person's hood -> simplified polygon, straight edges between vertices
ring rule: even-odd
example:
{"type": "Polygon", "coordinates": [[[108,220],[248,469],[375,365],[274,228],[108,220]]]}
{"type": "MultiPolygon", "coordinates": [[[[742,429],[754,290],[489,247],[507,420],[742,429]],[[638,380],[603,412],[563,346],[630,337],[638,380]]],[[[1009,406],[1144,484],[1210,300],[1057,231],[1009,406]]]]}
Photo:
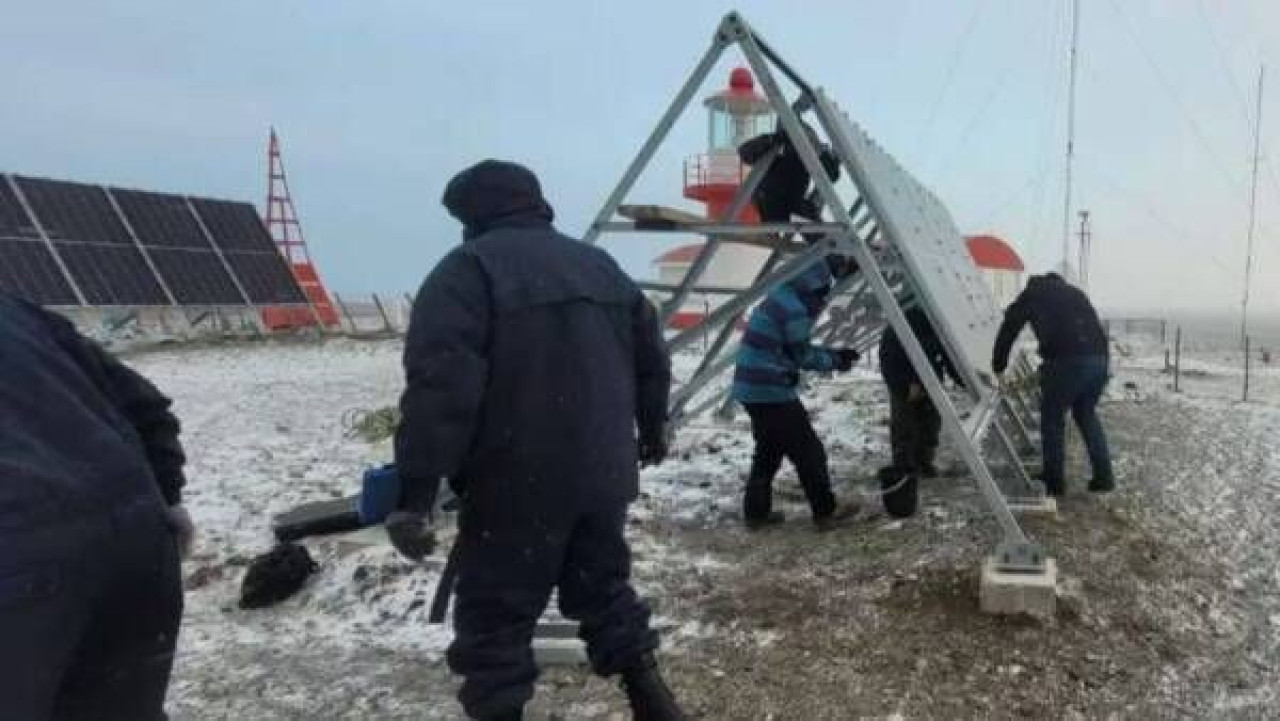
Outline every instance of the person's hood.
{"type": "Polygon", "coordinates": [[[1064,284],[1066,281],[1056,273],[1050,272],[1042,275],[1034,275],[1029,278],[1027,284],[1027,289],[1038,288],[1043,288],[1058,284],[1064,284]]]}
{"type": "Polygon", "coordinates": [[[533,227],[550,225],[554,218],[554,211],[543,197],[539,181],[532,171],[516,163],[494,160],[485,160],[457,174],[447,185],[442,200],[446,209],[464,225],[464,237],[468,240],[498,227],[533,227]]]}
{"type": "Polygon", "coordinates": [[[819,260],[789,281],[791,286],[801,300],[809,309],[811,313],[816,313],[826,302],[832,288],[832,277],[825,260],[819,260]]]}

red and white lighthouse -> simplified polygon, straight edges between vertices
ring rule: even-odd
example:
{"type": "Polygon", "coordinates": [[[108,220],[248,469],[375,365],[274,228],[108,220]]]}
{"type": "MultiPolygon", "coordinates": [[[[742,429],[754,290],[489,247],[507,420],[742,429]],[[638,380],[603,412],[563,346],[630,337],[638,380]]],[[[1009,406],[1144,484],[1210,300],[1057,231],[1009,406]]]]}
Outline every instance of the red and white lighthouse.
{"type": "MultiPolygon", "coordinates": [[[[712,220],[730,220],[724,217],[750,169],[739,160],[737,149],[745,140],[773,130],[774,114],[768,100],[757,92],[751,72],[745,66],[731,70],[727,87],[704,99],[703,104],[708,110],[708,143],[706,151],[689,157],[684,164],[684,197],[706,204],[705,216],[712,220]]],[[[707,271],[700,280],[701,285],[731,288],[744,288],[750,285],[770,253],[767,249],[726,242],[719,247],[707,271]]],[[[661,282],[675,284],[683,278],[702,244],[697,243],[672,249],[656,259],[661,282]]],[[[706,313],[718,307],[725,297],[693,295],[671,320],[674,327],[687,327],[697,323],[706,313]]],[[[748,204],[735,220],[742,222],[758,222],[758,215],[753,205],[748,204]]]]}

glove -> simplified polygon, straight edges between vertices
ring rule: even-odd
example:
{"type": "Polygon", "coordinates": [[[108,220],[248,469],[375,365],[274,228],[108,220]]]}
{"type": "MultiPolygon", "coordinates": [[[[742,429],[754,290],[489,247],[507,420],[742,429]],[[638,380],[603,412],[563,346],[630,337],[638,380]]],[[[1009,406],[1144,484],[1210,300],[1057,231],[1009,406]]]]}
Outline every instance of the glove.
{"type": "Polygon", "coordinates": [[[170,530],[174,533],[178,548],[180,558],[185,560],[193,551],[197,534],[197,530],[189,513],[181,503],[168,508],[166,512],[166,521],[170,530]]]}
{"type": "Polygon", "coordinates": [[[855,349],[838,349],[834,351],[836,358],[836,369],[840,372],[848,372],[860,358],[860,354],[855,349]]]}
{"type": "Polygon", "coordinates": [[[651,438],[642,438],[639,443],[638,454],[641,467],[659,466],[665,459],[669,450],[667,440],[660,434],[651,438]]]}
{"type": "Polygon", "coordinates": [[[918,383],[914,383],[909,386],[908,393],[908,400],[914,402],[919,400],[924,397],[924,391],[922,385],[918,383]]]}
{"type": "Polygon", "coordinates": [[[436,544],[435,534],[431,528],[426,515],[422,513],[406,511],[395,511],[388,515],[384,525],[391,543],[398,553],[412,561],[419,561],[434,551],[436,544]]]}

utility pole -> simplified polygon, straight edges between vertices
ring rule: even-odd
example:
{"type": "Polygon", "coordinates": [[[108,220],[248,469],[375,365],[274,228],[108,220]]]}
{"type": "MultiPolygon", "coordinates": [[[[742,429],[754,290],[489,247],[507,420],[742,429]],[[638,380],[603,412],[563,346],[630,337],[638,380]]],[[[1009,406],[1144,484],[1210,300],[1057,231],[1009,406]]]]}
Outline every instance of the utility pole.
{"type": "Polygon", "coordinates": [[[1072,0],[1072,31],[1070,53],[1067,131],[1062,236],[1062,253],[1063,271],[1067,269],[1070,256],[1070,248],[1072,208],[1073,169],[1076,111],[1076,95],[1078,56],[1078,42],[1080,22],[1080,0],[1072,0]]]}
{"type": "Polygon", "coordinates": [[[1265,66],[1261,66],[1259,71],[1255,120],[1254,145],[1252,168],[1252,178],[1250,194],[1246,260],[1243,289],[1241,338],[1243,343],[1247,343],[1248,333],[1248,310],[1253,258],[1253,249],[1256,224],[1256,193],[1258,181],[1260,142],[1265,66]]]}
{"type": "Polygon", "coordinates": [[[1078,214],[1079,220],[1078,241],[1079,245],[1079,265],[1078,269],[1079,281],[1079,287],[1087,293],[1089,289],[1090,276],[1089,269],[1092,232],[1090,210],[1080,210],[1078,214]]]}

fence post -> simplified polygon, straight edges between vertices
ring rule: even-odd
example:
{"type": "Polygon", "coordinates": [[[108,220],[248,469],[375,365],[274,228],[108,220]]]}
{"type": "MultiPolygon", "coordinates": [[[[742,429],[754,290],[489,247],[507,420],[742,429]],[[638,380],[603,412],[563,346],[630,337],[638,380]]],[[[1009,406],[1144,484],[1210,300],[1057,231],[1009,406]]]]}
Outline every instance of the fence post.
{"type": "Polygon", "coordinates": [[[1163,344],[1167,342],[1167,320],[1161,319],[1161,343],[1163,344]]]}
{"type": "Polygon", "coordinates": [[[1170,355],[1171,351],[1166,347],[1164,355],[1164,369],[1166,373],[1171,371],[1170,355]]]}
{"type": "Polygon", "coordinates": [[[1175,333],[1174,372],[1174,389],[1175,393],[1180,392],[1180,369],[1181,347],[1182,335],[1180,326],[1178,326],[1175,333]]]}
{"type": "Polygon", "coordinates": [[[1247,403],[1249,399],[1249,390],[1251,355],[1251,348],[1250,337],[1246,335],[1244,341],[1244,369],[1243,390],[1242,401],[1247,403]]]}
{"type": "Polygon", "coordinates": [[[372,295],[373,301],[384,323],[384,330],[388,333],[394,333],[395,331],[383,305],[376,293],[372,295]]]}
{"type": "Polygon", "coordinates": [[[350,331],[353,335],[359,331],[350,312],[347,306],[341,298],[339,294],[335,292],[333,295],[334,300],[338,305],[350,328],[350,331]]]}

